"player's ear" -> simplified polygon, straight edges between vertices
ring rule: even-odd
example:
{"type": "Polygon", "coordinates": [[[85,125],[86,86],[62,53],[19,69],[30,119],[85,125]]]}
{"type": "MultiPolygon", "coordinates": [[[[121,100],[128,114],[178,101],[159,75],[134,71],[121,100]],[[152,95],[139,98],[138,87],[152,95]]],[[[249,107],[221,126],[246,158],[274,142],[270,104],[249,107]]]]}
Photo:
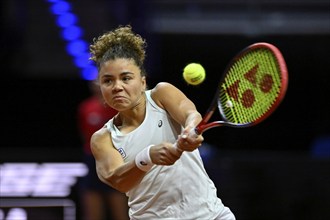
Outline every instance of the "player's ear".
{"type": "Polygon", "coordinates": [[[147,89],[146,78],[147,77],[143,76],[141,78],[142,88],[142,92],[143,92],[147,89]]]}

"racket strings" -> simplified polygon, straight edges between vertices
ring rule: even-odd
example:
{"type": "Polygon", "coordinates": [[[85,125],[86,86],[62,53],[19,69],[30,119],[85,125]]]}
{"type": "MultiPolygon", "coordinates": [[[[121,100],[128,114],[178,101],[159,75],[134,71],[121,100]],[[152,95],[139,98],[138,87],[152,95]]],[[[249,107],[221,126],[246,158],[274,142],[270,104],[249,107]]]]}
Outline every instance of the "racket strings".
{"type": "Polygon", "coordinates": [[[226,119],[227,121],[238,124],[250,123],[257,120],[269,111],[275,102],[280,93],[281,81],[282,81],[280,71],[277,60],[271,51],[264,49],[257,49],[245,54],[235,61],[229,69],[223,82],[220,86],[219,101],[220,110],[226,119]],[[231,104],[227,105],[229,101],[231,104]]]}

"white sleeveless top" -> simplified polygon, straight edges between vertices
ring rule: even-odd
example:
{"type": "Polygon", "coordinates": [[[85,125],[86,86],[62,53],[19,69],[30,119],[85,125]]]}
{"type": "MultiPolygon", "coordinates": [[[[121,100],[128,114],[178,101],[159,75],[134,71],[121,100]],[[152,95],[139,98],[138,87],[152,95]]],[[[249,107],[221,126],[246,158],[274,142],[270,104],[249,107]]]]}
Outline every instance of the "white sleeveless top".
{"type": "MultiPolygon", "coordinates": [[[[225,207],[217,196],[217,192],[214,184],[205,171],[198,149],[192,152],[184,152],[179,160],[177,160],[173,166],[166,166],[154,165],[151,170],[147,172],[140,184],[127,192],[130,218],[135,219],[151,220],[155,219],[200,220],[208,220],[215,219],[225,207]]],[[[136,154],[146,147],[152,144],[158,144],[164,142],[169,142],[174,143],[183,128],[169,116],[164,109],[161,108],[152,100],[149,89],[146,93],[146,115],[144,121],[138,128],[127,134],[122,134],[113,123],[113,118],[106,125],[111,134],[114,147],[120,152],[125,162],[131,161],[135,159],[136,154]]]]}

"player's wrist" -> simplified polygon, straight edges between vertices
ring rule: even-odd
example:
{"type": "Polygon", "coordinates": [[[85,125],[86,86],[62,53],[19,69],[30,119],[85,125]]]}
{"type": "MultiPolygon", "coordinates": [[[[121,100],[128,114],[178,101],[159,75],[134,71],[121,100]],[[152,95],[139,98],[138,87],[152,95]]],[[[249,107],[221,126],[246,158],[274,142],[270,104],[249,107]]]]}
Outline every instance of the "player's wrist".
{"type": "Polygon", "coordinates": [[[140,152],[136,155],[135,159],[135,163],[138,168],[143,171],[146,172],[150,170],[154,164],[151,159],[150,154],[150,148],[155,145],[149,145],[149,146],[145,148],[140,152]]]}

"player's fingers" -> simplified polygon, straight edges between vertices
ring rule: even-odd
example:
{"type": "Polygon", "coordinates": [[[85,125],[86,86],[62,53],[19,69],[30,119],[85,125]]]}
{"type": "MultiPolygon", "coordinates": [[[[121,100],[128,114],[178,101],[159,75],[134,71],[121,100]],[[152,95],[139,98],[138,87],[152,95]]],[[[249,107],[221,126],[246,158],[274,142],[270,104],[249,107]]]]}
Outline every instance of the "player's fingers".
{"type": "Polygon", "coordinates": [[[180,158],[183,151],[182,150],[178,150],[178,148],[169,143],[162,143],[153,148],[151,152],[152,161],[154,164],[161,165],[171,165],[175,163],[175,161],[179,159],[180,158]]]}

